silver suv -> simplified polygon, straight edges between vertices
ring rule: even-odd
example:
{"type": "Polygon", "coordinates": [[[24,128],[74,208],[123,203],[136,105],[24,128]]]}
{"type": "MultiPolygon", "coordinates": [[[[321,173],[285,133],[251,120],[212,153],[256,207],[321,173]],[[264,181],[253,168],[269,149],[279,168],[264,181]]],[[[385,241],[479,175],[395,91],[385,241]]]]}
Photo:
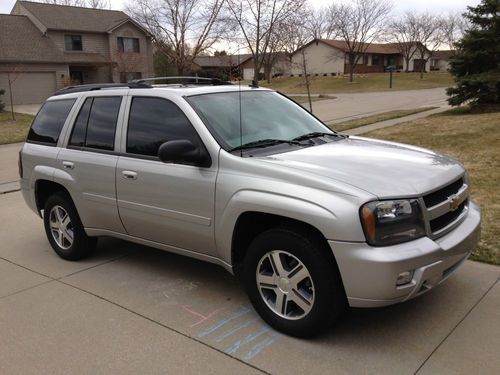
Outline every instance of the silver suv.
{"type": "Polygon", "coordinates": [[[182,84],[151,85],[146,80],[122,85],[92,85],[64,89],[46,101],[36,117],[20,155],[22,191],[27,204],[43,218],[48,239],[55,252],[64,259],[76,260],[88,255],[95,246],[99,236],[111,236],[219,264],[242,280],[252,304],[264,320],[277,329],[292,335],[305,336],[316,334],[336,319],[346,306],[373,307],[398,303],[422,294],[442,282],[466,260],[477,243],[480,230],[480,210],[469,198],[469,179],[462,165],[450,157],[416,147],[346,135],[332,131],[300,106],[282,95],[268,89],[230,85],[217,81],[186,81],[182,84]]]}

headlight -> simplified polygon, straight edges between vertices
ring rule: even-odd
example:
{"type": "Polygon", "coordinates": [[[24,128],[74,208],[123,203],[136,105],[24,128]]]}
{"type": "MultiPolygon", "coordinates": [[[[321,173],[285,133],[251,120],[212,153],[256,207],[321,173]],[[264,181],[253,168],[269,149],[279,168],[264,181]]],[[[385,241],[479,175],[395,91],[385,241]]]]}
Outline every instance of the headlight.
{"type": "Polygon", "coordinates": [[[421,237],[425,235],[425,229],[419,202],[415,199],[397,200],[378,201],[370,202],[361,207],[360,216],[365,235],[368,243],[374,246],[382,246],[391,245],[408,241],[421,237]]]}

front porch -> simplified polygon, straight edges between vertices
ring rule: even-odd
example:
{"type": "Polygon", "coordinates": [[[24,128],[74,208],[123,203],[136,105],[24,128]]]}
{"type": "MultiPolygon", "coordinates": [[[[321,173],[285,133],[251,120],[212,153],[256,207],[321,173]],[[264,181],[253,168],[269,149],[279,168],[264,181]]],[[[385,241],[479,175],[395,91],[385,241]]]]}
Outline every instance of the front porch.
{"type": "Polygon", "coordinates": [[[111,67],[108,65],[73,65],[72,63],[69,67],[69,73],[70,75],[68,85],[92,84],[97,83],[112,83],[113,79],[111,67]]]}

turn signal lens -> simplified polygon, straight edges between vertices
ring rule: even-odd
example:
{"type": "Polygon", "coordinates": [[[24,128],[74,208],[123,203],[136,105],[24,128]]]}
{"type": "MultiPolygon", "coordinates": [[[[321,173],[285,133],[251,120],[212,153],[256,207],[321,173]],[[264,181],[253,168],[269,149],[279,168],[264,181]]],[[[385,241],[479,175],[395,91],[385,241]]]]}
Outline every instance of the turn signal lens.
{"type": "Polygon", "coordinates": [[[372,210],[366,206],[362,208],[361,213],[362,218],[364,226],[366,237],[367,235],[369,242],[374,242],[376,238],[376,229],[375,216],[372,210]]]}

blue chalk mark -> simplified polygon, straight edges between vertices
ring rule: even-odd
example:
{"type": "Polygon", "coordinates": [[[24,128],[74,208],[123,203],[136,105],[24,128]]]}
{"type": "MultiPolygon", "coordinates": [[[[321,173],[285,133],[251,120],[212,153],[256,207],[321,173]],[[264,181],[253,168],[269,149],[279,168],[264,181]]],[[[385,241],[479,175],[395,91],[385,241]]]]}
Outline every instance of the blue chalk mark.
{"type": "Polygon", "coordinates": [[[278,339],[278,338],[282,335],[276,334],[271,337],[272,338],[267,338],[264,340],[256,344],[251,350],[247,352],[243,358],[245,360],[249,360],[253,358],[254,357],[265,348],[270,345],[278,339]]]}
{"type": "Polygon", "coordinates": [[[222,340],[231,335],[239,330],[249,326],[255,322],[256,322],[256,319],[252,319],[245,322],[222,334],[217,337],[216,337],[215,341],[218,342],[222,341],[222,340]]]}
{"type": "Polygon", "coordinates": [[[236,342],[230,347],[224,351],[228,354],[234,354],[240,347],[245,345],[252,341],[263,334],[271,330],[270,329],[269,327],[264,327],[260,329],[260,330],[253,334],[248,335],[244,338],[236,342]]]}
{"type": "Polygon", "coordinates": [[[214,325],[198,335],[199,338],[204,337],[212,333],[217,330],[223,326],[227,323],[233,320],[238,318],[243,315],[251,311],[251,310],[252,309],[244,307],[246,308],[241,309],[234,314],[218,322],[214,325]]]}

